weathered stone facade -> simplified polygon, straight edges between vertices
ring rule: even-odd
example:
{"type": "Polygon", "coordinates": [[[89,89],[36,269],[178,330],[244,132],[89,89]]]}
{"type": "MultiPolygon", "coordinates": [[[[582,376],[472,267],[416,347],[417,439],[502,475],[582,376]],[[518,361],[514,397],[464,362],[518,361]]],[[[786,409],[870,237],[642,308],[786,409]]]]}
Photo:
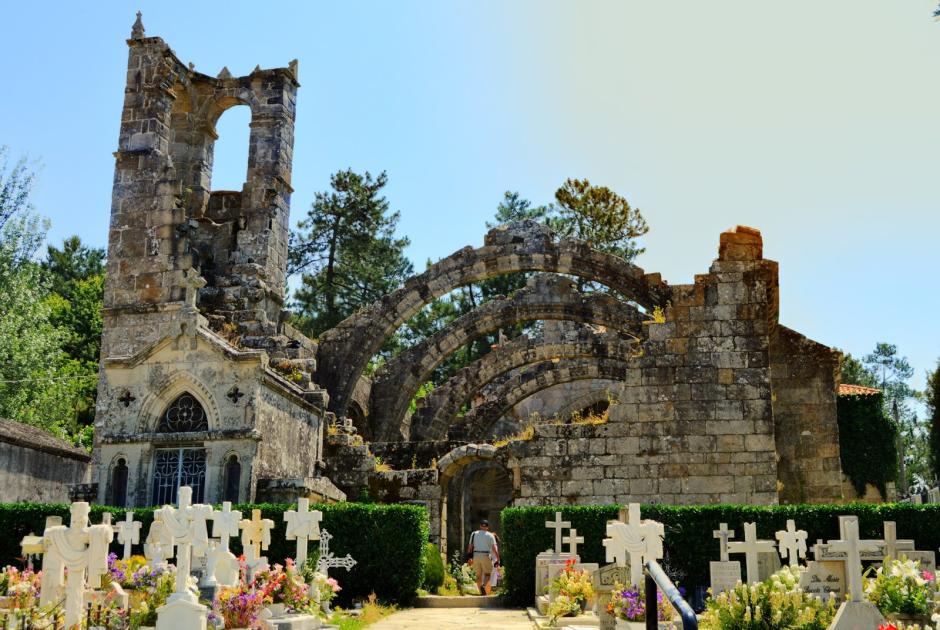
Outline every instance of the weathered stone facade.
{"type": "Polygon", "coordinates": [[[145,36],[139,17],[130,40],[126,90],[116,161],[109,241],[99,393],[96,413],[95,464],[99,501],[137,506],[163,502],[175,493],[174,483],[191,483],[200,499],[247,501],[267,498],[269,492],[337,499],[343,495],[321,476],[327,395],[311,383],[316,345],[285,324],[283,316],[296,88],[296,64],[233,78],[225,68],[215,79],[182,64],[162,39],[145,36]],[[243,104],[252,110],[247,180],[240,192],[211,190],[215,122],[226,109],[243,104]]]}

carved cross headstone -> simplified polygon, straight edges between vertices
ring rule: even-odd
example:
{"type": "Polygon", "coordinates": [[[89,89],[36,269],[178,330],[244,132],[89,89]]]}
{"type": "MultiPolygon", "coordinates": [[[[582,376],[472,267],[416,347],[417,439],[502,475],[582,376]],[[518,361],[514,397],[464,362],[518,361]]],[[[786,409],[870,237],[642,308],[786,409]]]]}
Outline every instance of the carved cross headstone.
{"type": "Polygon", "coordinates": [[[330,550],[329,546],[330,540],[334,537],[325,529],[321,529],[319,538],[320,542],[320,551],[316,569],[317,572],[327,576],[329,568],[345,568],[348,572],[357,562],[348,554],[342,558],[337,558],[330,550]]]}
{"type": "Polygon", "coordinates": [[[173,547],[172,540],[168,535],[166,528],[159,514],[155,513],[144,544],[144,555],[151,564],[156,565],[162,565],[173,556],[173,547]]]}
{"type": "Polygon", "coordinates": [[[720,540],[720,562],[729,562],[728,545],[729,540],[735,537],[735,531],[728,529],[727,523],[720,523],[720,526],[718,530],[713,530],[713,537],[720,540]]]}
{"type": "Polygon", "coordinates": [[[231,509],[232,504],[229,500],[222,503],[222,509],[213,513],[213,526],[212,535],[220,540],[220,548],[225,551],[229,551],[229,538],[238,536],[240,522],[242,519],[242,514],[240,511],[231,509]]]}
{"type": "Polygon", "coordinates": [[[563,537],[563,542],[569,545],[569,553],[576,557],[578,552],[577,546],[585,542],[584,536],[577,536],[577,529],[571,528],[568,536],[563,537]]]}
{"type": "Polygon", "coordinates": [[[308,554],[307,549],[309,540],[317,540],[321,534],[319,524],[322,520],[322,512],[317,510],[309,511],[309,498],[299,498],[297,510],[289,510],[284,513],[284,519],[287,523],[286,540],[297,540],[295,563],[298,571],[302,569],[308,554]]]}
{"type": "Polygon", "coordinates": [[[192,487],[182,485],[178,490],[178,507],[166,505],[156,511],[164,525],[166,536],[176,548],[176,562],[177,570],[175,591],[168,601],[185,600],[198,603],[196,597],[188,588],[188,581],[191,571],[194,548],[204,554],[208,546],[208,537],[205,520],[211,515],[211,506],[191,503],[192,497],[192,487]]]}
{"type": "Polygon", "coordinates": [[[254,571],[266,563],[266,559],[260,553],[267,550],[270,543],[270,532],[274,525],[273,519],[261,519],[261,511],[257,509],[252,509],[252,519],[242,519],[239,524],[242,530],[242,546],[249,572],[252,576],[254,571]]]}
{"type": "Polygon", "coordinates": [[[745,554],[746,573],[749,584],[759,580],[758,554],[764,552],[776,552],[776,547],[774,542],[765,540],[758,540],[756,530],[756,523],[744,523],[744,541],[732,542],[728,543],[729,553],[741,553],[745,554]]]}
{"type": "Polygon", "coordinates": [[[239,579],[239,569],[237,558],[229,551],[229,538],[238,535],[242,515],[240,511],[231,509],[231,501],[223,502],[221,511],[214,511],[212,515],[213,522],[212,535],[220,540],[210,551],[207,572],[211,574],[210,585],[213,578],[217,584],[225,586],[235,586],[239,579]]]}
{"type": "Polygon", "coordinates": [[[631,583],[635,586],[641,585],[643,566],[647,559],[660,559],[664,556],[662,542],[664,535],[663,524],[648,520],[641,520],[639,504],[631,503],[628,510],[629,522],[625,523],[619,521],[607,522],[606,532],[608,537],[604,539],[603,544],[606,549],[606,558],[608,562],[614,561],[622,567],[629,561],[631,571],[631,583]]]}
{"type": "Polygon", "coordinates": [[[844,525],[844,539],[829,542],[828,547],[833,551],[845,553],[845,571],[849,601],[862,601],[864,597],[862,579],[861,552],[874,550],[878,549],[876,541],[859,539],[858,526],[857,520],[847,520],[844,525]]]}
{"type": "Polygon", "coordinates": [[[547,528],[555,530],[555,544],[554,551],[557,555],[563,553],[562,544],[562,531],[566,528],[570,528],[571,524],[570,522],[562,520],[561,512],[555,512],[555,521],[546,521],[545,526],[547,528]]]}
{"type": "Polygon", "coordinates": [[[46,529],[43,535],[45,551],[40,600],[40,605],[44,606],[58,600],[63,584],[65,588],[65,627],[70,628],[78,625],[82,622],[83,603],[86,586],[93,589],[100,588],[100,577],[108,572],[107,558],[108,546],[113,539],[114,533],[109,524],[89,525],[90,505],[85,502],[76,502],[71,505],[71,518],[69,526],[54,526],[46,529]]]}
{"type": "Polygon", "coordinates": [[[134,520],[134,516],[132,511],[127,511],[125,520],[118,523],[115,528],[118,536],[118,542],[124,546],[123,553],[123,559],[126,560],[131,557],[132,545],[139,543],[139,534],[141,526],[141,522],[134,520]]]}
{"type": "Polygon", "coordinates": [[[776,531],[776,537],[781,557],[787,560],[790,567],[799,566],[799,559],[805,559],[807,550],[806,540],[808,535],[805,530],[796,530],[795,522],[792,518],[787,520],[786,530],[776,531]]]}

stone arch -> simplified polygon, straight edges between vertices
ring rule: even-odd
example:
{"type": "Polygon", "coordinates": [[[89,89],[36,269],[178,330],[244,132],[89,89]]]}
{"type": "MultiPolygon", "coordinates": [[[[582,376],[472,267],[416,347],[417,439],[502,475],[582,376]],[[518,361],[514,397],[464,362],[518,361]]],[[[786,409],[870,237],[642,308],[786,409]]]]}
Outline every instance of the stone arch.
{"type": "Polygon", "coordinates": [[[165,409],[184,393],[192,395],[202,406],[206,414],[209,431],[219,430],[222,426],[221,413],[210,388],[188,372],[178,372],[163,381],[155,393],[149,394],[142,404],[140,414],[138,418],[138,432],[157,432],[160,420],[165,409]]]}
{"type": "Polygon", "coordinates": [[[510,454],[499,450],[494,446],[489,444],[467,444],[456,448],[445,455],[438,462],[438,481],[441,490],[440,513],[441,534],[440,538],[442,551],[447,554],[448,526],[448,499],[451,488],[451,482],[464,470],[473,463],[480,462],[490,462],[503,468],[511,479],[513,498],[517,497],[521,489],[521,467],[519,461],[510,454]]]}
{"type": "Polygon", "coordinates": [[[671,298],[671,291],[658,274],[645,274],[642,269],[616,256],[596,250],[584,242],[571,239],[558,239],[548,227],[530,221],[493,229],[486,235],[484,246],[476,249],[467,247],[429,267],[425,272],[407,280],[403,286],[362,311],[348,318],[319,338],[318,360],[320,384],[331,393],[330,410],[340,415],[344,413],[357,382],[371,359],[390,335],[428,303],[460,287],[496,276],[519,272],[547,272],[567,274],[601,283],[645,308],[664,307],[671,298]]]}
{"type": "Polygon", "coordinates": [[[436,368],[449,356],[472,339],[518,322],[540,320],[561,320],[595,324],[613,330],[631,333],[638,338],[642,334],[644,315],[634,307],[604,293],[586,294],[579,293],[573,280],[559,276],[544,274],[531,278],[527,286],[512,297],[491,300],[456,320],[442,330],[387,362],[374,376],[370,396],[371,425],[378,439],[399,440],[409,434],[407,411],[411,401],[436,368]]]}
{"type": "Polygon", "coordinates": [[[637,353],[637,341],[612,332],[596,333],[587,326],[577,328],[572,336],[554,343],[521,337],[493,351],[461,370],[445,383],[420,400],[418,407],[410,422],[412,439],[430,440],[443,439],[446,435],[448,424],[469,401],[475,393],[499,376],[527,365],[553,359],[605,357],[627,360],[637,353]]]}
{"type": "Polygon", "coordinates": [[[579,380],[602,379],[622,382],[628,381],[635,366],[635,361],[607,358],[552,360],[530,365],[507,376],[499,382],[492,382],[484,391],[484,400],[469,411],[460,421],[459,427],[454,426],[458,418],[452,418],[452,429],[465,431],[468,439],[473,440],[485,439],[494,424],[514,406],[529,396],[555,385],[579,380]]]}

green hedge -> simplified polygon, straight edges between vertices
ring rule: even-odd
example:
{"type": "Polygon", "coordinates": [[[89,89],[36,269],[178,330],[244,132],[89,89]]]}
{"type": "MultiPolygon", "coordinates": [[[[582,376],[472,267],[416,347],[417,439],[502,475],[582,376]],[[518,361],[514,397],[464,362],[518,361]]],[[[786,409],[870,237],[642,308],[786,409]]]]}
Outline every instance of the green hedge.
{"type": "MultiPolygon", "coordinates": [[[[313,506],[323,512],[322,526],[332,534],[331,551],[338,556],[351,555],[358,562],[348,573],[342,569],[334,569],[331,573],[341,584],[340,602],[348,602],[355,598],[364,598],[374,591],[380,600],[395,603],[407,603],[424,581],[425,548],[428,538],[428,516],[425,507],[414,505],[390,505],[338,503],[313,506]]],[[[24,534],[42,532],[46,516],[59,514],[67,525],[69,517],[68,504],[0,504],[0,530],[5,534],[0,539],[0,565],[19,564],[20,542],[24,534]]],[[[283,512],[295,506],[283,504],[234,505],[248,519],[253,508],[261,509],[263,517],[274,521],[270,549],[265,553],[271,563],[280,562],[296,553],[296,543],[285,539],[283,512]]],[[[113,512],[113,521],[123,520],[125,509],[93,506],[91,521],[99,524],[103,511],[113,512]]],[[[137,519],[143,523],[141,543],[153,519],[153,508],[139,508],[134,510],[137,519]]],[[[240,539],[231,539],[231,550],[237,554],[241,552],[240,539]]],[[[317,550],[317,543],[311,543],[311,554],[317,550]]],[[[138,545],[133,552],[142,554],[142,546],[138,545]]],[[[119,552],[116,540],[111,550],[119,552]]]]}
{"type": "Polygon", "coordinates": [[[885,414],[882,393],[871,395],[841,395],[837,397],[837,413],[842,469],[851,481],[859,496],[864,496],[866,484],[872,484],[886,497],[886,482],[897,480],[898,458],[896,447],[897,426],[885,414]]]}
{"type": "MultiPolygon", "coordinates": [[[[785,528],[786,519],[795,519],[798,528],[808,531],[810,546],[818,539],[835,539],[838,535],[838,515],[859,515],[860,533],[865,538],[882,538],[884,520],[897,521],[898,538],[915,539],[918,549],[936,551],[940,545],[940,505],[876,504],[856,504],[842,505],[809,505],[745,506],[735,505],[689,506],[642,505],[642,516],[662,522],[665,527],[665,564],[670,577],[688,589],[707,586],[709,561],[719,559],[719,544],[712,534],[720,522],[727,522],[736,533],[736,539],[743,538],[743,522],[756,522],[758,534],[762,539],[774,539],[774,532],[785,528]]],[[[502,534],[501,558],[507,574],[506,585],[510,602],[519,605],[530,605],[534,597],[535,556],[554,547],[554,531],[545,527],[545,522],[554,519],[554,513],[559,510],[585,540],[578,550],[583,562],[606,563],[602,541],[606,535],[606,521],[617,518],[619,505],[604,506],[514,507],[504,509],[501,516],[502,534]]]]}

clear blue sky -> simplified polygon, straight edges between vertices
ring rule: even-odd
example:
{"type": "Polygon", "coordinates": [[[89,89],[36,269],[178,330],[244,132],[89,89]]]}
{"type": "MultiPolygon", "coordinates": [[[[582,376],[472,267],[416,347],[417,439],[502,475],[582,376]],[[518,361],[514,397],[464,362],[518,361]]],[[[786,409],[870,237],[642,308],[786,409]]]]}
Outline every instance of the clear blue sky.
{"type": "MultiPolygon", "coordinates": [[[[931,19],[934,0],[825,0],[690,2],[548,2],[180,2],[146,0],[139,2],[19,2],[5,7],[0,37],[5,83],[0,106],[0,144],[43,161],[36,206],[53,221],[52,240],[76,233],[95,246],[106,243],[113,161],[123,94],[127,38],[137,7],[143,11],[147,34],[163,37],[182,59],[213,76],[225,65],[236,75],[300,59],[300,83],[295,147],[293,217],[305,214],[314,193],[326,187],[330,173],[345,167],[389,172],[388,198],[402,214],[401,231],[413,240],[409,253],[418,268],[467,244],[478,245],[502,192],[510,188],[543,203],[567,176],[585,177],[614,188],[643,210],[651,226],[639,264],[674,283],[688,282],[715,258],[719,232],[737,223],[761,228],[767,257],[780,261],[781,321],[821,342],[864,355],[879,340],[896,342],[917,368],[916,386],[940,355],[940,26],[931,19]]],[[[214,187],[240,187],[246,160],[247,121],[236,108],[222,117],[214,187]]]]}

